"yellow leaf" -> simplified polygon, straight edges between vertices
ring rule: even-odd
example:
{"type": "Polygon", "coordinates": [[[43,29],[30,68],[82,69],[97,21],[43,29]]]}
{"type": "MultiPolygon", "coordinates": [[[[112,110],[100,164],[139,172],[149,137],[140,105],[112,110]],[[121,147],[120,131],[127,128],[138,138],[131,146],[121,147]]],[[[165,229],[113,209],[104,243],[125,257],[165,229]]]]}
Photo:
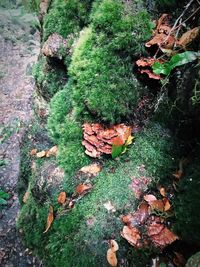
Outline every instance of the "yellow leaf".
{"type": "Polygon", "coordinates": [[[117,260],[116,253],[117,252],[113,252],[112,249],[108,249],[107,254],[107,260],[108,262],[111,266],[116,267],[118,262],[117,260]]]}
{"type": "Polygon", "coordinates": [[[42,233],[46,233],[49,229],[50,228],[52,223],[54,219],[53,208],[51,205],[49,211],[46,224],[46,228],[44,232],[42,233]]]}
{"type": "Polygon", "coordinates": [[[132,142],[134,138],[134,137],[130,135],[127,139],[126,142],[126,146],[130,145],[131,143],[132,145],[132,142]]]}
{"type": "Polygon", "coordinates": [[[102,167],[101,165],[97,164],[90,164],[92,165],[85,166],[80,169],[80,171],[84,173],[93,175],[95,176],[101,171],[102,167]]]}
{"type": "Polygon", "coordinates": [[[58,146],[56,145],[54,146],[47,151],[46,152],[46,157],[55,156],[57,156],[58,148],[58,146]]]}
{"type": "Polygon", "coordinates": [[[45,157],[46,153],[45,151],[40,151],[42,152],[38,152],[36,155],[37,158],[41,158],[45,157]]]}

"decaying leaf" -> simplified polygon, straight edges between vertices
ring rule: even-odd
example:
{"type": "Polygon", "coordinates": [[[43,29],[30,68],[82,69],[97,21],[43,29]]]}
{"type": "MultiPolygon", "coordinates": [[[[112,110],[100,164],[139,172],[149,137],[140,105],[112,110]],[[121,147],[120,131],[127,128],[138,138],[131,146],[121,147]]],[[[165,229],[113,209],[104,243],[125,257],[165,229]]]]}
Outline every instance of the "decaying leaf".
{"type": "Polygon", "coordinates": [[[151,205],[152,202],[157,200],[157,199],[154,195],[150,194],[144,196],[144,200],[148,202],[147,203],[151,205]]]}
{"type": "MultiPolygon", "coordinates": [[[[139,199],[141,197],[142,193],[146,191],[150,182],[151,182],[151,178],[149,177],[144,176],[141,176],[137,177],[133,177],[131,184],[129,186],[133,191],[135,195],[135,197],[139,199]]],[[[142,168],[145,169],[141,166],[139,167],[140,169],[138,170],[142,170],[142,168]]],[[[145,170],[141,171],[141,172],[145,172],[143,171],[145,170]]]]}
{"type": "Polygon", "coordinates": [[[54,207],[50,206],[48,215],[46,224],[46,228],[44,232],[42,233],[46,233],[49,229],[50,228],[52,223],[54,219],[54,213],[53,208],[54,207]]]}
{"type": "Polygon", "coordinates": [[[46,157],[55,156],[57,156],[58,150],[58,146],[56,145],[54,146],[47,151],[46,152],[46,157]]]}
{"type": "Polygon", "coordinates": [[[162,200],[157,200],[150,202],[151,209],[154,210],[160,211],[164,211],[164,204],[162,200]]]}
{"type": "Polygon", "coordinates": [[[141,72],[139,73],[143,73],[141,74],[146,73],[149,77],[149,78],[157,80],[161,80],[162,79],[160,75],[153,73],[151,70],[147,69],[143,69],[139,71],[141,72]]]}
{"type": "Polygon", "coordinates": [[[164,225],[162,223],[158,223],[155,221],[154,221],[148,226],[147,231],[147,233],[149,237],[159,234],[164,228],[164,225]]]}
{"type": "Polygon", "coordinates": [[[178,237],[177,235],[176,235],[166,227],[164,227],[162,231],[159,232],[159,234],[153,235],[151,237],[152,241],[154,242],[156,246],[164,247],[172,243],[179,238],[178,237]]]}
{"type": "Polygon", "coordinates": [[[117,252],[115,251],[119,250],[119,248],[118,243],[114,240],[113,239],[109,241],[110,248],[113,252],[117,252]]]}
{"type": "Polygon", "coordinates": [[[32,156],[37,154],[37,149],[32,149],[30,152],[31,157],[32,156]]]}
{"type": "Polygon", "coordinates": [[[133,227],[144,224],[149,215],[149,205],[146,203],[141,203],[139,207],[138,206],[138,210],[133,213],[130,213],[124,216],[122,216],[122,221],[128,226],[133,227]]]}
{"type": "Polygon", "coordinates": [[[109,201],[103,204],[106,209],[110,212],[115,212],[116,210],[114,206],[112,205],[111,201],[109,201]]]}
{"type": "Polygon", "coordinates": [[[42,158],[46,156],[46,151],[43,150],[43,151],[36,153],[36,158],[42,158]]]}
{"type": "Polygon", "coordinates": [[[96,164],[90,164],[92,165],[85,166],[80,169],[80,173],[81,172],[95,176],[101,171],[102,167],[101,165],[94,163],[96,164]]]}
{"type": "Polygon", "coordinates": [[[27,190],[24,195],[23,198],[23,203],[26,203],[30,195],[30,191],[28,190],[27,190]]]}
{"type": "Polygon", "coordinates": [[[132,246],[137,246],[139,241],[141,237],[139,230],[135,227],[132,227],[124,226],[122,232],[121,231],[121,236],[127,240],[132,246]]]}
{"type": "Polygon", "coordinates": [[[60,194],[59,194],[57,199],[58,203],[63,204],[65,203],[67,195],[66,196],[66,192],[60,192],[60,194]]]}
{"type": "Polygon", "coordinates": [[[80,195],[87,193],[92,187],[92,185],[90,184],[79,184],[76,188],[76,192],[80,195]]]}
{"type": "Polygon", "coordinates": [[[199,34],[199,27],[196,27],[184,33],[176,43],[179,46],[183,47],[185,49],[187,45],[189,45],[199,34]]]}
{"type": "Polygon", "coordinates": [[[110,265],[114,267],[116,267],[118,262],[116,255],[116,251],[115,253],[110,247],[107,252],[107,260],[110,265]]]}

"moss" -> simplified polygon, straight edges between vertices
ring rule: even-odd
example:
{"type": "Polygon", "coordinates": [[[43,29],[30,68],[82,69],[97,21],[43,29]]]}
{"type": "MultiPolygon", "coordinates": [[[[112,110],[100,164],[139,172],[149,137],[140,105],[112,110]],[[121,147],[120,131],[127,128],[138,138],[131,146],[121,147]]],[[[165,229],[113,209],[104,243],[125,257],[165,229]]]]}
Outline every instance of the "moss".
{"type": "MultiPolygon", "coordinates": [[[[119,161],[111,159],[105,162],[102,172],[92,180],[93,188],[89,193],[76,203],[73,209],[66,214],[61,216],[57,216],[49,232],[45,235],[43,234],[45,222],[44,217],[47,216],[46,207],[42,206],[40,207],[33,203],[28,202],[23,208],[20,220],[20,226],[24,232],[26,245],[33,247],[34,250],[39,251],[47,267],[60,266],[70,267],[95,266],[107,266],[106,253],[109,239],[115,239],[119,243],[120,249],[117,253],[119,261],[124,260],[128,266],[141,267],[146,265],[150,251],[144,251],[133,253],[133,249],[120,235],[123,225],[119,216],[134,210],[138,204],[130,187],[131,178],[140,175],[138,167],[144,163],[146,167],[146,175],[151,177],[154,182],[171,170],[173,147],[170,136],[160,126],[156,125],[145,130],[136,136],[135,144],[131,146],[128,152],[121,157],[119,161]],[[116,209],[116,213],[110,213],[104,208],[103,204],[110,200],[116,209]],[[30,231],[31,226],[35,231],[30,231]]],[[[64,157],[67,161],[63,165],[74,168],[77,163],[77,168],[84,164],[80,151],[80,145],[74,141],[61,148],[59,153],[64,153],[64,157]]],[[[72,178],[67,174],[63,186],[69,195],[73,192],[75,187],[80,183],[80,177],[72,178]]],[[[51,202],[53,203],[58,215],[59,211],[52,198],[51,202]]]]}
{"type": "Polygon", "coordinates": [[[77,0],[54,0],[49,12],[48,13],[45,17],[44,20],[44,40],[46,40],[50,34],[56,32],[66,38],[69,34],[79,32],[82,27],[87,24],[88,20],[88,13],[90,9],[92,1],[93,0],[85,0],[81,1],[77,0]]]}
{"type": "Polygon", "coordinates": [[[39,93],[47,100],[49,101],[53,96],[56,92],[62,89],[66,83],[67,77],[66,70],[64,67],[56,65],[49,65],[45,57],[41,57],[39,61],[34,65],[33,71],[33,75],[35,79],[38,89],[39,93]]]}
{"type": "Polygon", "coordinates": [[[185,168],[185,174],[183,178],[179,184],[179,191],[175,203],[175,207],[176,223],[175,227],[177,232],[182,239],[189,243],[194,244],[200,245],[200,231],[199,233],[200,225],[200,215],[199,211],[200,201],[199,196],[200,182],[199,175],[200,171],[199,160],[199,154],[193,161],[191,165],[185,168]]]}

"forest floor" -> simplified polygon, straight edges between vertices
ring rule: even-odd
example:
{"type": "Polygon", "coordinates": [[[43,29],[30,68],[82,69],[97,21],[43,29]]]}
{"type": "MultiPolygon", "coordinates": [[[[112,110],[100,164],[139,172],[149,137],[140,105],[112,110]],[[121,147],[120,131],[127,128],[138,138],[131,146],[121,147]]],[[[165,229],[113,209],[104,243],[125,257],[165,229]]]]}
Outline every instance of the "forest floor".
{"type": "Polygon", "coordinates": [[[36,258],[32,256],[30,251],[23,246],[20,236],[16,228],[16,221],[19,213],[20,205],[17,193],[17,185],[19,173],[20,155],[20,144],[25,130],[28,126],[33,115],[33,110],[34,81],[30,74],[33,63],[37,61],[40,45],[40,38],[39,33],[36,29],[37,21],[33,15],[27,14],[22,8],[14,9],[5,9],[1,8],[0,11],[0,98],[0,180],[0,189],[10,194],[10,198],[2,209],[0,205],[0,265],[3,267],[14,267],[41,266],[41,264],[36,258]]]}

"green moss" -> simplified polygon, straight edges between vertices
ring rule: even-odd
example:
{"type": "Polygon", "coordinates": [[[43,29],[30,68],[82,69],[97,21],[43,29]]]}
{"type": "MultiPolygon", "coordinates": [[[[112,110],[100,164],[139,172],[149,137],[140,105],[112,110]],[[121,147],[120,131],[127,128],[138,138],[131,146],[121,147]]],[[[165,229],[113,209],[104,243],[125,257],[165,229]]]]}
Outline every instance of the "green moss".
{"type": "Polygon", "coordinates": [[[200,171],[199,160],[199,156],[197,156],[195,160],[192,162],[191,166],[185,168],[185,174],[183,178],[179,184],[179,192],[178,192],[175,204],[176,226],[176,230],[180,237],[187,242],[194,244],[200,245],[200,231],[199,233],[200,225],[200,215],[199,211],[200,201],[199,195],[200,183],[199,175],[200,171]]]}
{"type": "MultiPolygon", "coordinates": [[[[45,224],[44,215],[46,215],[46,208],[37,206],[36,203],[24,205],[20,219],[20,226],[24,232],[26,245],[33,247],[34,250],[38,250],[47,267],[61,266],[68,267],[107,266],[106,253],[109,239],[115,239],[119,244],[120,248],[117,253],[119,261],[124,260],[127,262],[127,266],[142,267],[146,265],[150,251],[144,251],[133,253],[133,249],[120,235],[123,225],[119,216],[135,210],[137,203],[133,192],[129,186],[133,177],[140,176],[138,166],[144,163],[146,170],[145,175],[152,177],[152,181],[156,181],[162,176],[171,171],[173,147],[169,134],[156,124],[137,135],[135,140],[135,144],[131,146],[127,153],[120,157],[120,160],[107,160],[104,164],[102,172],[92,180],[93,188],[89,193],[76,203],[73,209],[64,215],[56,217],[50,230],[46,235],[42,234],[45,224]],[[116,213],[109,213],[102,204],[110,200],[116,209],[116,213]],[[30,226],[35,230],[31,232],[27,219],[31,221],[30,226]]],[[[83,161],[81,147],[79,143],[75,141],[66,145],[62,144],[58,154],[64,154],[67,163],[62,162],[64,167],[75,169],[87,163],[83,161]]],[[[72,193],[74,189],[80,182],[80,177],[72,178],[67,174],[63,186],[68,194],[72,193]]],[[[58,213],[57,206],[53,204],[58,213]]],[[[54,198],[51,202],[55,202],[54,198]]]]}
{"type": "Polygon", "coordinates": [[[33,71],[33,75],[35,79],[38,89],[39,92],[46,100],[50,100],[55,93],[63,88],[66,83],[67,77],[66,71],[64,67],[58,67],[56,64],[55,66],[47,64],[46,58],[45,57],[41,57],[39,61],[34,65],[33,71]]]}
{"type": "Polygon", "coordinates": [[[79,32],[82,27],[87,24],[88,20],[88,13],[90,9],[92,1],[93,0],[81,0],[83,1],[75,0],[55,0],[52,5],[49,12],[48,13],[45,17],[44,20],[44,40],[46,40],[50,34],[56,32],[63,36],[65,39],[69,34],[79,32]]]}

